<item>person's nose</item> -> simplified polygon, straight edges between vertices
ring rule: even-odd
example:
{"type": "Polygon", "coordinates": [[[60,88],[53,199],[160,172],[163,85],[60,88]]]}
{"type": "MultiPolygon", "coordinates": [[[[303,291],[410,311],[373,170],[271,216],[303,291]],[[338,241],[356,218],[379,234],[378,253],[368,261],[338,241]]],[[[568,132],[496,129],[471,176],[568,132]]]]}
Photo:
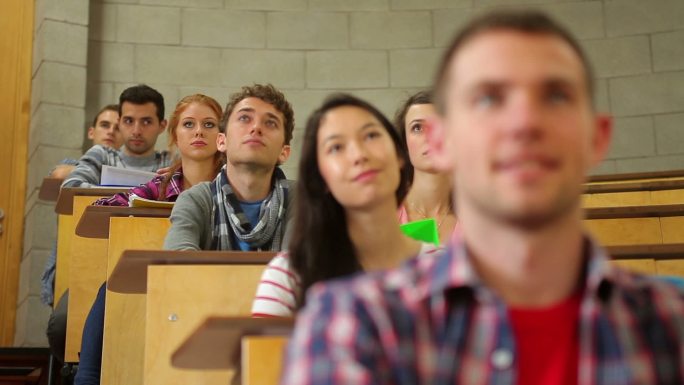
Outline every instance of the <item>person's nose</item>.
{"type": "Polygon", "coordinates": [[[368,153],[367,149],[365,145],[362,141],[352,141],[349,145],[348,151],[347,153],[354,165],[360,165],[366,163],[368,160],[368,153]]]}
{"type": "Polygon", "coordinates": [[[531,140],[538,139],[542,133],[543,121],[543,108],[542,104],[532,92],[523,92],[512,97],[507,107],[507,113],[504,120],[508,134],[519,140],[531,140]]]}
{"type": "Polygon", "coordinates": [[[263,123],[260,119],[253,119],[249,128],[250,128],[250,134],[253,135],[262,135],[263,123]]]}

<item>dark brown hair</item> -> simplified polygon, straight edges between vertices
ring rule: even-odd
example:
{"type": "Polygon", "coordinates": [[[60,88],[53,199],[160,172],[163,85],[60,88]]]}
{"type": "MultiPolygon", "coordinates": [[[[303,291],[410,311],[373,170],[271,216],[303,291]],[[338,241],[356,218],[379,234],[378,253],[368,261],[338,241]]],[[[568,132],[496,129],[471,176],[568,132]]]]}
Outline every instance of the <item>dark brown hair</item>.
{"type": "MultiPolygon", "coordinates": [[[[408,153],[407,138],[405,121],[407,113],[412,105],[433,104],[431,91],[419,91],[408,98],[400,107],[395,114],[394,123],[399,134],[406,152],[408,153]]],[[[414,171],[413,165],[409,162],[408,165],[411,180],[413,179],[414,171]]]]}
{"type": "Polygon", "coordinates": [[[283,114],[284,118],[284,144],[289,145],[293,135],[294,127],[294,113],[291,104],[288,102],[283,93],[276,88],[271,84],[261,85],[263,84],[255,84],[251,86],[243,86],[240,91],[231,95],[230,99],[225,108],[220,124],[222,132],[226,132],[226,128],[231,114],[235,106],[241,101],[249,97],[256,97],[270,104],[283,114]]]}
{"type": "Polygon", "coordinates": [[[119,98],[119,106],[118,111],[120,116],[123,116],[122,111],[123,102],[128,102],[137,105],[141,105],[149,103],[153,103],[156,108],[156,115],[161,123],[164,119],[165,108],[163,96],[155,89],[144,84],[138,84],[140,85],[133,86],[126,89],[122,92],[119,98]]]}
{"type": "Polygon", "coordinates": [[[106,111],[112,111],[117,112],[118,115],[119,113],[119,106],[116,104],[105,105],[102,109],[101,108],[98,112],[94,117],[93,120],[91,127],[95,127],[97,126],[97,122],[101,114],[106,111]]]}
{"type": "Polygon", "coordinates": [[[537,34],[555,36],[567,43],[578,56],[584,69],[586,84],[590,100],[593,102],[594,81],[592,68],[584,52],[576,39],[566,29],[553,19],[539,11],[528,10],[524,11],[516,10],[498,10],[483,15],[473,20],[462,29],[454,38],[443,56],[439,65],[434,87],[435,105],[438,112],[443,115],[445,111],[445,88],[448,84],[449,78],[449,65],[460,49],[469,41],[481,34],[497,30],[508,30],[531,34],[537,34]]]}
{"type": "Polygon", "coordinates": [[[381,124],[388,133],[394,144],[398,158],[404,162],[400,170],[400,181],[395,194],[398,205],[402,202],[408,191],[411,181],[408,171],[409,158],[398,134],[388,119],[376,108],[369,103],[352,95],[344,94],[333,94],[326,99],[321,106],[312,113],[307,122],[303,140],[299,168],[299,178],[296,185],[294,227],[293,235],[289,245],[290,260],[301,281],[301,292],[297,299],[299,307],[304,305],[304,292],[312,285],[317,282],[354,273],[362,270],[354,247],[349,236],[344,209],[330,192],[320,172],[317,154],[318,131],[326,113],[339,107],[350,106],[358,107],[372,114],[381,124]]]}

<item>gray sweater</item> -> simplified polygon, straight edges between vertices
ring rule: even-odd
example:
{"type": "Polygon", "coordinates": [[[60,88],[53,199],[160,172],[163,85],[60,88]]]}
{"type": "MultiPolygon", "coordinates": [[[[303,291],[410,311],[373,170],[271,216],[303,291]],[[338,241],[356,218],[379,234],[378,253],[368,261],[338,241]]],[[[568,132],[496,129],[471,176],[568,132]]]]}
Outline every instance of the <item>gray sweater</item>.
{"type": "Polygon", "coordinates": [[[126,155],[123,151],[113,149],[99,145],[95,145],[88,150],[79,160],[75,168],[62,184],[62,187],[88,187],[99,185],[103,165],[147,171],[155,172],[160,168],[170,166],[171,158],[168,152],[154,152],[152,155],[144,157],[135,157],[126,155]]]}
{"type": "Polygon", "coordinates": [[[208,250],[211,246],[213,226],[213,199],[210,187],[212,182],[201,182],[186,190],[179,195],[175,203],[170,217],[171,225],[164,242],[164,249],[173,250],[208,250]]]}
{"type": "MultiPolygon", "coordinates": [[[[164,242],[164,249],[171,250],[210,250],[213,236],[213,199],[210,186],[212,182],[200,182],[179,195],[175,203],[170,217],[171,225],[164,242]]],[[[291,183],[289,188],[286,218],[283,241],[283,249],[285,250],[289,242],[291,229],[291,219],[293,211],[294,181],[287,181],[291,183]]]]}

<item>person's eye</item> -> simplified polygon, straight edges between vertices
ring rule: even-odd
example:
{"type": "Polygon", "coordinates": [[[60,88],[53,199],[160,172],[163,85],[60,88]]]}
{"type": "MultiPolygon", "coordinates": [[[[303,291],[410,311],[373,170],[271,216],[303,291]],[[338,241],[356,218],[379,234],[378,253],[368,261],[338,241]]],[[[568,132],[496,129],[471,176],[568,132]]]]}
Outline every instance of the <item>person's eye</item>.
{"type": "Polygon", "coordinates": [[[487,92],[483,93],[475,98],[475,102],[476,106],[483,108],[490,108],[495,107],[501,104],[504,98],[498,93],[494,92],[487,92]]]}
{"type": "Polygon", "coordinates": [[[335,154],[341,151],[343,147],[341,144],[337,143],[336,143],[328,146],[327,151],[328,154],[335,154]]]}
{"type": "Polygon", "coordinates": [[[150,119],[143,119],[143,125],[150,125],[152,124],[152,120],[150,119]]]}
{"type": "Polygon", "coordinates": [[[381,136],[380,132],[376,131],[370,131],[366,133],[365,138],[369,140],[375,139],[381,136]]]}
{"type": "Polygon", "coordinates": [[[558,104],[565,103],[571,100],[571,96],[569,92],[561,89],[552,89],[547,92],[546,98],[550,103],[554,104],[558,104]]]}
{"type": "Polygon", "coordinates": [[[249,122],[250,118],[248,115],[243,114],[238,116],[238,120],[242,122],[249,122]]]}
{"type": "Polygon", "coordinates": [[[420,133],[423,131],[423,127],[421,123],[416,123],[410,126],[410,131],[413,133],[420,133]]]}
{"type": "Polygon", "coordinates": [[[204,128],[208,129],[212,129],[216,127],[216,126],[215,122],[211,121],[207,121],[205,122],[204,123],[204,128]]]}
{"type": "Polygon", "coordinates": [[[193,128],[194,126],[194,122],[190,120],[188,120],[183,122],[183,127],[186,128],[193,128]]]}
{"type": "Polygon", "coordinates": [[[101,122],[100,124],[100,128],[101,127],[106,129],[110,127],[110,126],[109,122],[101,122]]]}
{"type": "Polygon", "coordinates": [[[122,120],[124,124],[129,125],[131,125],[133,122],[131,118],[125,118],[122,120]]]}
{"type": "Polygon", "coordinates": [[[273,128],[277,128],[278,126],[277,121],[273,120],[267,120],[266,123],[267,127],[273,128]]]}

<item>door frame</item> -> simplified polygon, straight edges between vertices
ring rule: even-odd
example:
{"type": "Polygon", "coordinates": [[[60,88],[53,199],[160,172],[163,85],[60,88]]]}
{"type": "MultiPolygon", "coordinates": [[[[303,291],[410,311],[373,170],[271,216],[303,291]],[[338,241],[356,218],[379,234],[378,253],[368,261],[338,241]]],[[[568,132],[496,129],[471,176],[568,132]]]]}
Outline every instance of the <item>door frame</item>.
{"type": "Polygon", "coordinates": [[[3,25],[3,32],[0,36],[0,46],[3,50],[0,60],[0,119],[3,127],[0,128],[1,139],[11,144],[11,154],[3,154],[3,163],[0,167],[7,167],[10,177],[9,181],[2,181],[0,188],[7,189],[2,195],[8,196],[8,202],[2,202],[5,216],[2,222],[3,233],[0,237],[0,346],[13,346],[14,340],[20,269],[23,245],[24,215],[27,174],[27,154],[29,123],[31,112],[31,88],[34,12],[34,0],[8,0],[3,3],[3,10],[0,14],[0,25],[3,25]]]}

